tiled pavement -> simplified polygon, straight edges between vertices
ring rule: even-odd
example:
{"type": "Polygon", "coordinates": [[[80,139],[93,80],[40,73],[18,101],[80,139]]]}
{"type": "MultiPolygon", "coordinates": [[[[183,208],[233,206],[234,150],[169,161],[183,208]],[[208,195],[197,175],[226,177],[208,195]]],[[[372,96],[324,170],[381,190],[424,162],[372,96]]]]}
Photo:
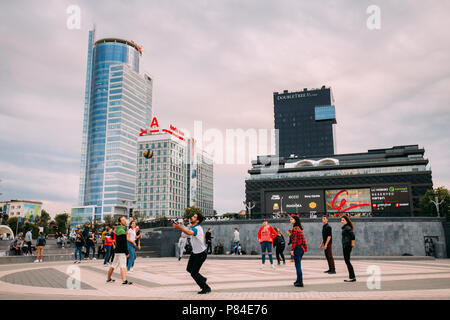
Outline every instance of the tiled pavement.
{"type": "Polygon", "coordinates": [[[267,263],[265,269],[260,269],[260,262],[256,260],[223,260],[213,259],[207,260],[202,268],[201,273],[208,278],[208,282],[213,290],[210,294],[200,296],[196,294],[198,288],[185,269],[188,260],[179,261],[175,258],[137,258],[135,272],[127,274],[128,279],[135,283],[131,286],[121,286],[120,276],[117,270],[112,277],[118,280],[111,284],[105,284],[107,269],[98,261],[87,261],[77,265],[66,261],[7,265],[0,266],[0,299],[149,299],[181,300],[186,299],[230,299],[234,300],[283,299],[450,299],[450,260],[410,261],[356,260],[352,262],[354,266],[358,281],[354,283],[344,283],[347,274],[344,262],[337,260],[337,275],[328,275],[323,273],[327,263],[323,260],[303,260],[304,288],[297,288],[292,285],[295,278],[295,266],[291,263],[279,266],[272,270],[267,263]],[[380,270],[380,289],[369,289],[366,281],[372,277],[367,270],[371,265],[380,270]]]}

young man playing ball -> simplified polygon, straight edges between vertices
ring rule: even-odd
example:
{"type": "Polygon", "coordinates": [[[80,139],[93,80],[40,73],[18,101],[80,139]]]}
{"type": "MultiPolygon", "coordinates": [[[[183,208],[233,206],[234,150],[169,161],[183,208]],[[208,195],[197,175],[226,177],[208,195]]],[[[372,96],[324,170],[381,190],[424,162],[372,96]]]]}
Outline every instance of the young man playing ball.
{"type": "Polygon", "coordinates": [[[199,294],[206,294],[211,292],[211,288],[206,284],[207,279],[200,274],[199,271],[207,256],[206,247],[204,237],[204,233],[202,228],[199,224],[205,219],[201,213],[196,213],[190,218],[191,226],[190,230],[186,228],[180,223],[174,223],[173,226],[174,228],[178,229],[191,237],[192,252],[190,256],[186,270],[190,273],[192,277],[196,282],[202,290],[197,293],[199,294]]]}

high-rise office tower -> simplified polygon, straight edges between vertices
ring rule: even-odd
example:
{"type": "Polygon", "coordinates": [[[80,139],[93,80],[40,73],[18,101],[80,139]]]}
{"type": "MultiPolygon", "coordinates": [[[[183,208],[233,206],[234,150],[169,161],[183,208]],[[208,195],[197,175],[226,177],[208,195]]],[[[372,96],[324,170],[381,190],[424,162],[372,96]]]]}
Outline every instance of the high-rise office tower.
{"type": "Polygon", "coordinates": [[[324,86],[319,89],[304,90],[297,92],[289,92],[285,89],[283,93],[274,92],[274,111],[275,129],[278,129],[278,141],[277,148],[279,156],[287,158],[295,154],[298,158],[312,156],[333,155],[336,151],[334,128],[336,123],[334,100],[331,89],[324,86]]]}
{"type": "Polygon", "coordinates": [[[139,73],[139,64],[143,49],[134,42],[115,38],[108,38],[95,41],[95,30],[91,30],[89,34],[88,56],[86,77],[85,98],[80,176],[79,199],[78,207],[72,208],[72,224],[80,223],[97,218],[102,218],[104,214],[125,214],[135,201],[136,167],[136,157],[137,137],[140,130],[148,125],[151,119],[152,111],[152,80],[149,75],[139,73]]]}

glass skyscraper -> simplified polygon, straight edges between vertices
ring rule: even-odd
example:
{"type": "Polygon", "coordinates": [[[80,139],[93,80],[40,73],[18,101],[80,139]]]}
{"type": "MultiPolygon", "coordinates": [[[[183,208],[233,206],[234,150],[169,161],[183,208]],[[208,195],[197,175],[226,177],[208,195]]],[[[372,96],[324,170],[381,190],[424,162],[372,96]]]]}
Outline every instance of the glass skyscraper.
{"type": "Polygon", "coordinates": [[[305,88],[303,91],[295,92],[289,92],[286,90],[282,93],[275,92],[273,96],[274,100],[274,115],[275,129],[278,129],[278,143],[277,148],[279,156],[287,158],[293,155],[300,157],[333,155],[336,151],[335,135],[334,131],[336,122],[334,100],[331,89],[324,86],[322,88],[309,90],[305,88]]]}
{"type": "Polygon", "coordinates": [[[96,218],[103,218],[103,214],[125,214],[135,199],[136,175],[136,158],[137,138],[141,128],[145,128],[150,122],[152,114],[152,80],[149,75],[139,73],[139,62],[142,52],[140,47],[134,42],[115,38],[109,38],[95,41],[95,30],[91,30],[89,34],[86,80],[81,162],[79,196],[78,206],[72,209],[72,219],[81,223],[96,218]]]}

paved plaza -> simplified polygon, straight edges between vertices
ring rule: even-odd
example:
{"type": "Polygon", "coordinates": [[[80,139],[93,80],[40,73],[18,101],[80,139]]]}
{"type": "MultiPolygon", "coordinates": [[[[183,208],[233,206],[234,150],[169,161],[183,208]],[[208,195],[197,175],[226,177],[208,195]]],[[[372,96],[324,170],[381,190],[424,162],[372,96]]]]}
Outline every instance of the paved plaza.
{"type": "Polygon", "coordinates": [[[127,274],[128,279],[135,283],[130,286],[122,286],[117,270],[112,277],[118,281],[109,284],[105,283],[108,268],[104,267],[101,261],[84,261],[80,264],[74,264],[70,261],[14,264],[0,266],[0,299],[154,299],[175,300],[206,299],[257,300],[350,299],[450,299],[450,260],[426,260],[404,261],[378,260],[354,260],[353,262],[358,281],[354,283],[344,283],[347,273],[343,260],[336,260],[337,275],[323,274],[326,267],[326,260],[310,259],[303,260],[304,288],[294,287],[295,267],[293,263],[277,266],[273,271],[267,263],[265,269],[260,269],[260,260],[250,259],[207,259],[200,273],[206,276],[213,291],[206,295],[197,295],[198,288],[186,271],[187,259],[179,261],[175,258],[137,258],[134,272],[127,274]],[[378,270],[380,273],[379,290],[375,281],[378,270]]]}

